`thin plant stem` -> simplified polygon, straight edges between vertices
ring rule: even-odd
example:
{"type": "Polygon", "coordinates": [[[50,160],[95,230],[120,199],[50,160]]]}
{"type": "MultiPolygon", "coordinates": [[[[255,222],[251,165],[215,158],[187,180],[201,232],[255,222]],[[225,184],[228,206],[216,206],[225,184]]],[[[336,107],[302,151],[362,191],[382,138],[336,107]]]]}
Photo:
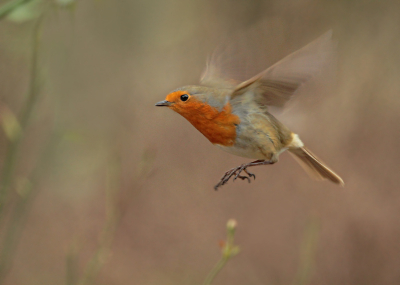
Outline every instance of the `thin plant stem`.
{"type": "Polygon", "coordinates": [[[120,179],[121,171],[119,158],[118,160],[112,163],[108,166],[107,177],[106,200],[106,221],[101,233],[98,248],[88,263],[81,279],[77,284],[82,285],[88,285],[93,284],[98,273],[106,261],[108,255],[114,238],[117,227],[121,218],[121,213],[118,208],[117,199],[118,195],[120,192],[120,179]]]}
{"type": "Polygon", "coordinates": [[[301,247],[300,258],[300,262],[297,274],[295,278],[294,285],[305,285],[310,284],[311,279],[314,267],[316,251],[317,247],[319,232],[319,221],[315,218],[311,218],[308,222],[306,227],[304,231],[304,236],[301,247]]]}
{"type": "MultiPolygon", "coordinates": [[[[129,205],[128,203],[133,199],[132,195],[135,191],[129,191],[128,195],[121,195],[120,178],[121,180],[121,156],[118,152],[109,164],[107,168],[106,208],[106,220],[100,235],[98,245],[94,253],[87,263],[84,272],[80,278],[77,266],[77,261],[79,253],[79,247],[76,246],[76,241],[73,243],[66,257],[66,285],[87,285],[94,284],[96,278],[103,265],[107,260],[117,228],[129,205]]],[[[140,188],[143,182],[147,180],[152,171],[152,166],[154,157],[154,153],[147,149],[143,154],[142,159],[139,164],[139,168],[135,179],[136,189],[140,188]]]]}
{"type": "Polygon", "coordinates": [[[238,246],[234,245],[234,236],[237,224],[235,220],[232,219],[228,221],[227,226],[227,237],[226,241],[223,246],[222,251],[222,256],[221,258],[213,268],[207,276],[203,284],[204,285],[210,285],[218,274],[223,268],[230,259],[239,253],[239,249],[238,246]]]}
{"type": "Polygon", "coordinates": [[[0,255],[0,285],[3,284],[11,265],[11,260],[14,253],[19,240],[21,230],[27,208],[28,202],[32,200],[32,189],[29,189],[31,185],[29,182],[24,188],[23,192],[29,193],[25,197],[21,197],[14,209],[14,212],[10,222],[10,224],[3,242],[3,246],[0,255]]]}
{"type": "MultiPolygon", "coordinates": [[[[22,140],[24,130],[27,126],[38,95],[37,70],[37,63],[41,26],[42,21],[40,17],[35,24],[33,30],[33,42],[32,55],[30,87],[27,100],[21,116],[20,123],[21,131],[9,144],[4,163],[2,177],[0,187],[0,223],[4,218],[3,211],[9,197],[10,188],[13,182],[16,168],[20,145],[22,140]]],[[[32,179],[31,183],[26,183],[22,190],[23,195],[18,198],[11,214],[9,224],[2,242],[3,243],[0,254],[0,285],[3,284],[9,270],[11,264],[11,260],[19,240],[21,230],[28,204],[32,199],[33,193],[31,187],[33,180],[36,180],[37,174],[37,167],[32,175],[32,179]]]]}
{"type": "Polygon", "coordinates": [[[36,167],[33,170],[29,178],[24,181],[23,187],[20,189],[18,198],[12,211],[10,219],[2,244],[0,255],[0,285],[4,283],[4,280],[10,268],[12,259],[17,248],[19,240],[21,236],[26,216],[32,201],[38,193],[34,187],[36,186],[41,173],[48,160],[52,158],[52,154],[56,146],[59,141],[58,137],[52,135],[48,142],[45,146],[36,167]]]}
{"type": "Polygon", "coordinates": [[[38,59],[38,51],[39,51],[42,17],[37,20],[34,26],[33,35],[33,39],[32,56],[30,72],[30,84],[28,96],[21,114],[20,123],[20,132],[14,139],[9,142],[8,150],[7,150],[0,182],[0,221],[3,219],[3,211],[8,198],[10,187],[12,185],[16,168],[20,146],[25,130],[27,126],[39,94],[39,83],[37,71],[38,59]]]}
{"type": "Polygon", "coordinates": [[[210,285],[214,279],[226,264],[228,262],[229,258],[230,257],[222,257],[210,272],[204,282],[203,285],[210,285]]]}
{"type": "Polygon", "coordinates": [[[65,285],[76,285],[79,279],[78,273],[79,271],[78,256],[78,252],[80,248],[77,239],[75,239],[70,246],[66,256],[66,280],[65,285]]]}

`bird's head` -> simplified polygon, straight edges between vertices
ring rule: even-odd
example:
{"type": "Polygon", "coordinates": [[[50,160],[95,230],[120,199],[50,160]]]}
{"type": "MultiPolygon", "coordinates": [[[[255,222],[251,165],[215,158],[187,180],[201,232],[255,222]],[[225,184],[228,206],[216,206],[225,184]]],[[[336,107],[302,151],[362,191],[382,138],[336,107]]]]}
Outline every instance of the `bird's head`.
{"type": "Polygon", "coordinates": [[[190,114],[192,115],[196,113],[195,111],[201,109],[207,102],[207,97],[209,97],[207,90],[205,90],[205,87],[199,86],[184,86],[173,91],[166,96],[165,100],[159,102],[154,105],[157,106],[165,106],[186,117],[190,114]]]}
{"type": "Polygon", "coordinates": [[[157,106],[165,106],[175,110],[181,108],[185,108],[183,107],[191,101],[192,101],[192,96],[188,90],[177,90],[170,93],[166,96],[165,100],[159,102],[154,105],[157,106]]]}
{"type": "Polygon", "coordinates": [[[236,134],[236,127],[240,122],[239,117],[231,112],[232,110],[231,106],[226,95],[227,91],[201,86],[186,86],[177,89],[168,94],[165,100],[156,103],[156,106],[166,106],[183,116],[187,120],[214,144],[224,145],[225,146],[233,145],[236,134]]]}

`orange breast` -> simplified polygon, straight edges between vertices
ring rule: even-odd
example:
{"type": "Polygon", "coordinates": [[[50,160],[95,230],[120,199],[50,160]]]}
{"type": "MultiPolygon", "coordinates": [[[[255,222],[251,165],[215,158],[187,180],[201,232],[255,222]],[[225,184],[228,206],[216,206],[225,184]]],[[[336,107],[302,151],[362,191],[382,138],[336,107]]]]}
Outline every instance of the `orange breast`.
{"type": "Polygon", "coordinates": [[[238,116],[231,113],[231,104],[228,102],[221,111],[207,104],[193,100],[184,106],[185,108],[179,110],[175,110],[183,116],[213,144],[219,144],[225,146],[231,146],[234,144],[236,136],[236,125],[240,123],[240,120],[238,116]]]}

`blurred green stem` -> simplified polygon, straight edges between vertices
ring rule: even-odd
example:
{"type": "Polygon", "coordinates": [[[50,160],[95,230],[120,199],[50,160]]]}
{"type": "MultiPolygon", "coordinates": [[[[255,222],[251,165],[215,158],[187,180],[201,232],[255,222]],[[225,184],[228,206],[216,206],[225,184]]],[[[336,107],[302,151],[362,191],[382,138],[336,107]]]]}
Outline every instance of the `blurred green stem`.
{"type": "Polygon", "coordinates": [[[229,257],[223,256],[214,267],[210,272],[207,277],[203,284],[206,285],[207,285],[211,284],[214,279],[217,275],[222,269],[228,261],[229,259],[229,257]]]}
{"type": "MultiPolygon", "coordinates": [[[[5,159],[0,183],[0,223],[4,218],[4,208],[9,198],[10,187],[13,183],[20,145],[23,137],[23,133],[27,125],[38,95],[37,65],[38,51],[40,39],[41,18],[39,18],[35,24],[33,30],[33,38],[32,59],[30,75],[30,86],[27,100],[21,114],[20,122],[21,132],[12,140],[10,140],[5,159]]],[[[11,214],[8,228],[5,232],[0,255],[0,283],[2,285],[10,267],[12,257],[17,246],[28,202],[32,200],[32,192],[30,188],[33,181],[25,184],[22,193],[27,193],[18,198],[11,214]]],[[[32,176],[34,180],[36,176],[36,170],[32,176]]]]}
{"type": "Polygon", "coordinates": [[[71,244],[66,256],[66,285],[76,285],[79,279],[78,272],[79,272],[78,253],[80,248],[77,240],[74,240],[72,244],[71,244]]]}
{"type": "Polygon", "coordinates": [[[15,1],[11,1],[5,4],[0,7],[0,20],[1,20],[11,13],[13,10],[33,0],[13,0],[15,1]]]}
{"type": "MultiPolygon", "coordinates": [[[[66,285],[87,285],[94,284],[96,278],[101,268],[107,260],[118,225],[126,210],[128,209],[133,198],[131,195],[138,192],[129,190],[128,195],[121,195],[121,154],[118,152],[109,164],[107,168],[106,206],[106,220],[99,238],[99,243],[95,252],[86,265],[86,267],[81,278],[79,275],[77,263],[79,252],[75,241],[72,245],[66,257],[66,285]]],[[[145,150],[138,167],[138,171],[135,178],[136,186],[131,188],[139,189],[142,183],[147,179],[151,172],[155,154],[150,150],[145,150]]]]}
{"type": "Polygon", "coordinates": [[[222,249],[222,257],[210,272],[206,278],[203,284],[204,285],[210,285],[217,275],[222,269],[230,259],[239,253],[239,247],[234,245],[234,236],[236,228],[236,221],[232,219],[228,221],[227,226],[227,239],[222,249]]]}
{"type": "Polygon", "coordinates": [[[309,284],[312,276],[318,239],[320,225],[319,221],[315,218],[310,218],[304,231],[304,236],[301,247],[299,268],[295,280],[294,285],[304,285],[309,284]]]}
{"type": "MultiPolygon", "coordinates": [[[[121,170],[120,165],[121,163],[119,158],[118,160],[113,162],[108,166],[107,175],[106,200],[106,220],[101,233],[98,248],[88,263],[81,279],[77,284],[82,285],[88,285],[93,284],[98,273],[106,261],[110,250],[115,233],[121,217],[121,213],[118,208],[117,198],[118,198],[120,191],[120,180],[121,170]]],[[[74,274],[71,271],[70,274],[74,274]]]]}
{"type": "Polygon", "coordinates": [[[31,59],[30,80],[29,93],[21,113],[20,120],[20,124],[21,132],[12,140],[10,140],[3,167],[0,184],[0,222],[4,216],[3,211],[8,198],[10,186],[12,185],[18,157],[19,149],[25,130],[27,126],[39,94],[39,83],[37,71],[38,59],[38,53],[40,42],[40,37],[42,18],[39,18],[35,24],[33,30],[33,43],[31,59]]]}
{"type": "Polygon", "coordinates": [[[27,183],[24,187],[23,192],[29,193],[25,196],[20,198],[15,207],[11,218],[10,223],[3,241],[2,249],[0,255],[0,284],[3,284],[9,270],[11,263],[12,256],[14,255],[15,250],[18,243],[25,215],[27,208],[28,202],[31,201],[32,195],[32,191],[31,187],[32,183],[27,183]]]}
{"type": "Polygon", "coordinates": [[[9,269],[23,229],[26,215],[37,191],[32,188],[36,186],[41,173],[43,172],[43,168],[51,157],[60,139],[56,136],[53,135],[48,142],[43,148],[43,152],[40,156],[38,162],[30,175],[30,179],[26,179],[20,189],[18,198],[13,209],[5,234],[2,244],[0,255],[0,285],[4,283],[4,280],[7,275],[9,269]]]}

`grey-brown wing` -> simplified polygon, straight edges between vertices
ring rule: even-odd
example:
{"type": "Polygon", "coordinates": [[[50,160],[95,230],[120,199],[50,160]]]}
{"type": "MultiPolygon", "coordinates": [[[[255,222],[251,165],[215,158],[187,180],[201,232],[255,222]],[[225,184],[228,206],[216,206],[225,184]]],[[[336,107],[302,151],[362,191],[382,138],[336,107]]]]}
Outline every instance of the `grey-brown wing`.
{"type": "Polygon", "coordinates": [[[237,85],[232,95],[232,98],[239,96],[250,89],[254,90],[259,101],[262,104],[279,107],[283,107],[286,102],[290,99],[298,88],[309,79],[320,71],[324,65],[331,61],[334,56],[335,47],[332,39],[332,31],[329,31],[314,41],[297,51],[291,54],[257,75],[237,85]]]}
{"type": "Polygon", "coordinates": [[[218,47],[209,58],[207,62],[206,67],[200,79],[201,85],[212,87],[223,88],[234,88],[240,81],[236,80],[235,72],[236,68],[233,64],[232,58],[236,55],[230,50],[225,50],[221,51],[222,47],[218,47]]]}

